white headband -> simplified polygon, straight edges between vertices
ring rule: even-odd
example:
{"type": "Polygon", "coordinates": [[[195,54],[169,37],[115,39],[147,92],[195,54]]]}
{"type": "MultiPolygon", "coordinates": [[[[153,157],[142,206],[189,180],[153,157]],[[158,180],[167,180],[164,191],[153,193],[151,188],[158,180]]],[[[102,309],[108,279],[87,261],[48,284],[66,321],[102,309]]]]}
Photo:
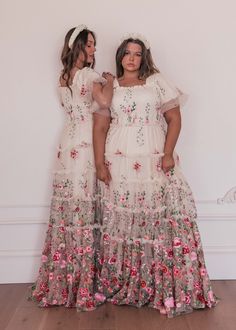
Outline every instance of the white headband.
{"type": "Polygon", "coordinates": [[[150,49],[150,45],[147,39],[142,35],[138,33],[130,33],[125,35],[120,39],[121,43],[126,40],[129,39],[139,40],[142,41],[147,49],[150,49]]]}
{"type": "Polygon", "coordinates": [[[76,38],[79,34],[82,31],[88,28],[86,27],[88,26],[86,26],[82,24],[78,26],[77,26],[70,37],[68,44],[68,47],[71,49],[76,38]]]}

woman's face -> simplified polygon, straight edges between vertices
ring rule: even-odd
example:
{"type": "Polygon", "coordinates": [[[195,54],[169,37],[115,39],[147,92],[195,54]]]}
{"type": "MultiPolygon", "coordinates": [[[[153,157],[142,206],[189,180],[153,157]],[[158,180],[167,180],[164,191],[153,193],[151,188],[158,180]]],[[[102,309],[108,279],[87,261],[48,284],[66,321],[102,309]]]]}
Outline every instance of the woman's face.
{"type": "Polygon", "coordinates": [[[130,42],[127,45],[126,49],[125,54],[122,60],[122,65],[124,69],[124,70],[132,72],[137,71],[141,68],[140,67],[142,59],[142,47],[138,44],[130,42]]]}
{"type": "MultiPolygon", "coordinates": [[[[94,55],[96,50],[95,46],[95,42],[94,38],[90,32],[88,35],[88,37],[87,42],[85,46],[85,51],[87,55],[87,62],[88,64],[92,64],[94,61],[94,55]]],[[[85,59],[84,53],[81,51],[78,57],[76,64],[76,66],[81,67],[85,66],[84,65],[85,59]]]]}

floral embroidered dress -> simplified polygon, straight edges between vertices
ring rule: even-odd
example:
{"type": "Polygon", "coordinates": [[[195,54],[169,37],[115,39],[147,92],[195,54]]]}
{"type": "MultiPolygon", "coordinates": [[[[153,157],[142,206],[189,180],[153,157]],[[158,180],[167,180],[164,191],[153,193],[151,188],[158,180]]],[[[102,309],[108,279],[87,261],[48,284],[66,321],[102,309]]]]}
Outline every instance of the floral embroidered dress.
{"type": "Polygon", "coordinates": [[[93,110],[92,87],[94,81],[104,81],[95,71],[87,67],[76,72],[71,88],[72,92],[66,87],[59,87],[61,99],[66,115],[66,121],[58,150],[53,185],[53,192],[49,224],[42,256],[42,262],[37,281],[33,287],[31,294],[33,299],[39,302],[40,306],[61,305],[68,307],[76,307],[80,310],[87,310],[94,309],[97,303],[94,297],[95,291],[95,277],[96,271],[95,258],[98,242],[98,225],[96,224],[95,205],[96,182],[92,142],[92,114],[93,110]]]}
{"type": "Polygon", "coordinates": [[[163,113],[179,104],[184,96],[180,91],[165,80],[161,74],[157,73],[148,78],[145,85],[130,87],[121,87],[116,79],[114,83],[114,93],[111,108],[111,115],[112,121],[108,132],[106,144],[106,163],[110,170],[112,179],[108,187],[101,183],[103,232],[101,242],[99,291],[115,304],[126,304],[140,307],[146,304],[161,311],[171,317],[194,309],[215,306],[217,299],[212,290],[205,264],[200,236],[196,222],[197,215],[192,193],[181,172],[177,154],[174,155],[176,165],[173,170],[165,174],[161,168],[161,164],[167,128],[163,113]]]}

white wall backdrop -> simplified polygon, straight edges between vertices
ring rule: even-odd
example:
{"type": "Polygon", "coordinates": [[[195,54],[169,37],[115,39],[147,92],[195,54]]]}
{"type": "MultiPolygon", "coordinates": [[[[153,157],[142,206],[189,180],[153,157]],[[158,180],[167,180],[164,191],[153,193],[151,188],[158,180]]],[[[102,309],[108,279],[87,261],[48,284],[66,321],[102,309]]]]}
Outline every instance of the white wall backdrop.
{"type": "Polygon", "coordinates": [[[232,188],[236,186],[235,122],[236,118],[235,100],[236,50],[235,38],[236,32],[236,23],[235,19],[236,5],[235,0],[144,0],[95,1],[59,0],[23,0],[19,1],[7,0],[0,0],[0,40],[1,45],[0,80],[0,148],[1,152],[0,169],[0,283],[33,281],[36,276],[49,213],[53,160],[56,154],[56,147],[60,131],[63,124],[63,112],[57,99],[57,81],[61,67],[59,59],[65,33],[69,28],[83,23],[96,32],[98,38],[97,51],[97,71],[114,71],[114,55],[121,36],[128,32],[141,32],[149,39],[156,64],[164,74],[189,95],[189,100],[182,112],[183,120],[183,127],[177,150],[181,157],[183,170],[193,190],[197,203],[200,229],[210,276],[215,279],[226,278],[236,278],[236,192],[232,191],[226,196],[225,203],[219,205],[216,200],[221,198],[232,188]]]}

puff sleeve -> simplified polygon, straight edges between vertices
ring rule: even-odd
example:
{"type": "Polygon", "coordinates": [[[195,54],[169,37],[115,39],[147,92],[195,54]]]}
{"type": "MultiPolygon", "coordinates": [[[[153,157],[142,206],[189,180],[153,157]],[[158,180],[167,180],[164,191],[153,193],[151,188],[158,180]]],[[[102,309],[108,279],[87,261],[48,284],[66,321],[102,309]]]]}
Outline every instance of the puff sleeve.
{"type": "Polygon", "coordinates": [[[186,102],[187,98],[187,95],[182,92],[181,90],[176,87],[169,81],[166,78],[165,79],[161,73],[156,73],[149,77],[156,88],[159,96],[160,101],[159,108],[162,113],[166,113],[165,112],[178,106],[182,107],[186,102]]]}
{"type": "MultiPolygon", "coordinates": [[[[95,113],[106,117],[110,117],[110,110],[108,109],[102,109],[95,100],[93,100],[91,108],[92,113],[95,113]]],[[[108,81],[99,74],[96,71],[92,70],[91,70],[89,78],[92,83],[100,83],[104,86],[106,83],[108,81]]]]}

